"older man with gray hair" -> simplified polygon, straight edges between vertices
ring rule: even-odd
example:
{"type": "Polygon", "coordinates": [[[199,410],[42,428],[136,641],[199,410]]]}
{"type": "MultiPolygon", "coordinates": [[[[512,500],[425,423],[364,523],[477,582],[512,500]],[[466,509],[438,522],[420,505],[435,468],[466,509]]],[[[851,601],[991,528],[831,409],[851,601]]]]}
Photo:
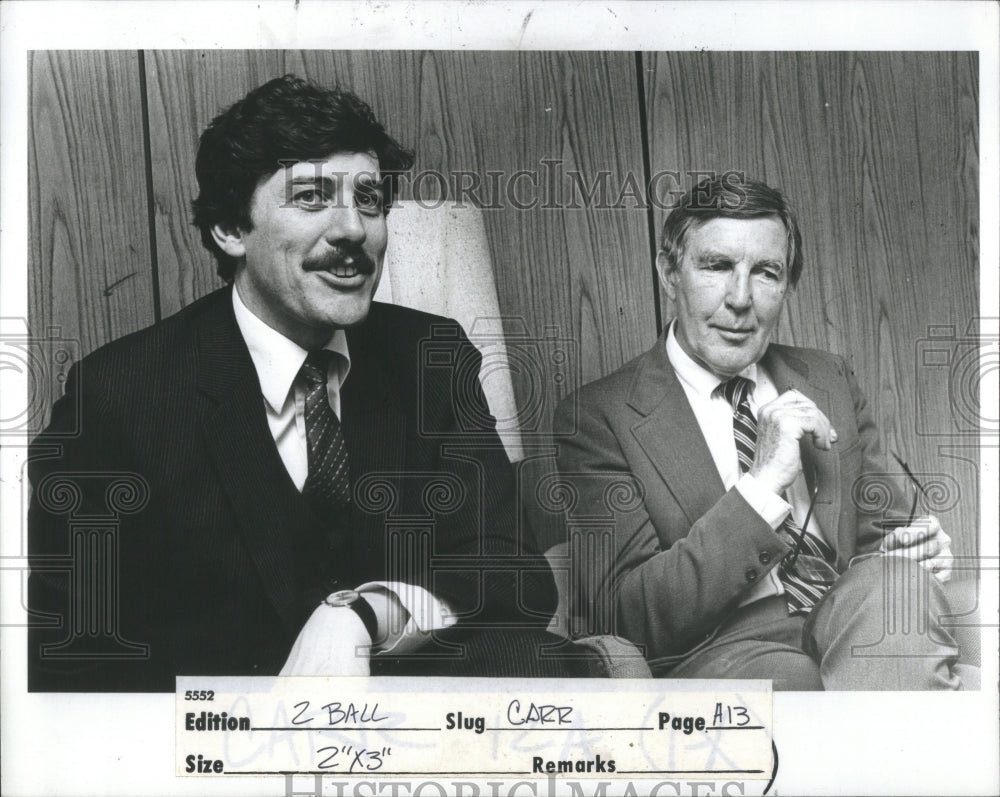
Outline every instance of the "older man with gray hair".
{"type": "Polygon", "coordinates": [[[635,481],[641,501],[615,514],[610,567],[585,575],[578,567],[579,582],[594,585],[582,598],[592,615],[614,617],[614,631],[641,646],[655,675],[676,678],[771,678],[776,689],[953,689],[978,687],[979,669],[958,664],[958,646],[936,620],[950,611],[941,585],[952,575],[950,540],[935,517],[910,518],[900,486],[892,485],[897,512],[884,513],[855,505],[851,486],[866,473],[890,481],[870,408],[845,360],[827,353],[771,343],[781,312],[802,271],[801,235],[792,208],[777,189],[730,174],[703,180],[684,196],[666,220],[657,265],[662,285],[676,306],[676,317],[651,350],[566,400],[557,413],[556,428],[565,428],[571,412],[579,413],[575,432],[561,441],[559,469],[578,494],[577,513],[606,514],[600,476],[626,475],[635,481]],[[928,633],[885,634],[886,599],[916,627],[928,633]]]}

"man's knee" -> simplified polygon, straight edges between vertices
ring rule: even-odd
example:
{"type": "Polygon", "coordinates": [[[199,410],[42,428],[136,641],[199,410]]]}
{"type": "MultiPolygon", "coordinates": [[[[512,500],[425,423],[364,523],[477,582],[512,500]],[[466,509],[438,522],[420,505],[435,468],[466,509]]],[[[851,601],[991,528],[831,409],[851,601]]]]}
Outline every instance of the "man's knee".
{"type": "Polygon", "coordinates": [[[938,672],[938,663],[953,664],[957,656],[957,645],[942,624],[942,619],[951,612],[942,586],[932,574],[915,561],[899,556],[884,555],[863,560],[845,572],[808,618],[803,634],[803,648],[822,662],[821,669],[828,688],[835,674],[838,688],[938,688],[934,679],[924,675],[938,672]]]}
{"type": "Polygon", "coordinates": [[[861,560],[841,575],[826,597],[815,609],[811,625],[828,614],[859,611],[880,612],[891,625],[895,620],[905,622],[906,617],[915,618],[925,616],[936,618],[948,611],[948,602],[942,586],[933,575],[916,561],[902,556],[882,555],[861,560]]]}

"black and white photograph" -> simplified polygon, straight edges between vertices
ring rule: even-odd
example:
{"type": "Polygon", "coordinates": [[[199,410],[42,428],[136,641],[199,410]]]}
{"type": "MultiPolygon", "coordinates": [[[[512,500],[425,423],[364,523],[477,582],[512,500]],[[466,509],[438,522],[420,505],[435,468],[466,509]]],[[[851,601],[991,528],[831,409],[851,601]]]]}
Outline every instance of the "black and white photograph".
{"type": "Polygon", "coordinates": [[[11,3],[3,7],[2,370],[3,737],[5,794],[993,794],[1000,785],[997,671],[998,454],[997,6],[977,3],[300,3],[261,4],[11,3]],[[306,700],[281,725],[240,716],[220,696],[251,684],[363,684],[339,718],[366,729],[392,714],[381,690],[411,693],[421,704],[426,762],[446,746],[455,765],[412,769],[402,749],[356,741],[306,762],[238,767],[240,732],[257,733],[255,749],[299,748],[306,700]],[[750,694],[763,681],[756,768],[717,740],[742,724],[721,701],[681,712],[685,694],[750,694]],[[487,744],[509,746],[519,731],[512,770],[485,767],[487,744]],[[226,753],[184,747],[196,722],[226,753]]]}

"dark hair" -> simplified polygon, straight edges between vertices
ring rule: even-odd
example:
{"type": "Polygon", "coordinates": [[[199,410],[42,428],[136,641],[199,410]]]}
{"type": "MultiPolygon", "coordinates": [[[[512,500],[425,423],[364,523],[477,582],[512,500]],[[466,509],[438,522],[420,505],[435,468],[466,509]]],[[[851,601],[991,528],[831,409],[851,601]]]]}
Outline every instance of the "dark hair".
{"type": "Polygon", "coordinates": [[[765,216],[777,216],[785,226],[787,235],[787,257],[789,268],[789,281],[792,288],[797,284],[803,265],[801,236],[794,212],[780,191],[758,181],[748,180],[739,172],[728,172],[722,175],[703,179],[683,197],[665,221],[662,234],[661,251],[667,259],[668,273],[676,270],[681,262],[686,237],[689,230],[714,218],[753,218],[765,216]]]}
{"type": "Polygon", "coordinates": [[[202,242],[218,261],[218,273],[226,282],[233,279],[238,261],[220,250],[212,236],[214,225],[246,231],[252,230],[250,211],[252,197],[259,183],[282,167],[281,161],[324,159],[338,152],[373,152],[377,158],[386,186],[385,209],[386,214],[398,187],[399,175],[413,165],[413,154],[389,136],[368,105],[351,92],[324,88],[290,74],[270,81],[255,89],[216,117],[201,135],[195,166],[200,195],[192,202],[194,224],[200,229],[202,242]]]}

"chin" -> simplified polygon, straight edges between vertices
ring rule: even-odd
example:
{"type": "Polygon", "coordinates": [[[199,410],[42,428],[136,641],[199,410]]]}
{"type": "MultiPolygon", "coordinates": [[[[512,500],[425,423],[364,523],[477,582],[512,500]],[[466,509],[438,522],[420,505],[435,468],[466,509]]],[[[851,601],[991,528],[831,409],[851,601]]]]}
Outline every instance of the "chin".
{"type": "Polygon", "coordinates": [[[753,358],[732,358],[728,358],[720,360],[710,364],[710,370],[716,374],[728,378],[737,375],[754,362],[753,358]]]}
{"type": "Polygon", "coordinates": [[[339,328],[348,328],[356,326],[363,323],[367,318],[369,314],[371,306],[370,301],[361,305],[347,309],[341,309],[337,312],[333,313],[329,316],[332,326],[339,328]]]}

